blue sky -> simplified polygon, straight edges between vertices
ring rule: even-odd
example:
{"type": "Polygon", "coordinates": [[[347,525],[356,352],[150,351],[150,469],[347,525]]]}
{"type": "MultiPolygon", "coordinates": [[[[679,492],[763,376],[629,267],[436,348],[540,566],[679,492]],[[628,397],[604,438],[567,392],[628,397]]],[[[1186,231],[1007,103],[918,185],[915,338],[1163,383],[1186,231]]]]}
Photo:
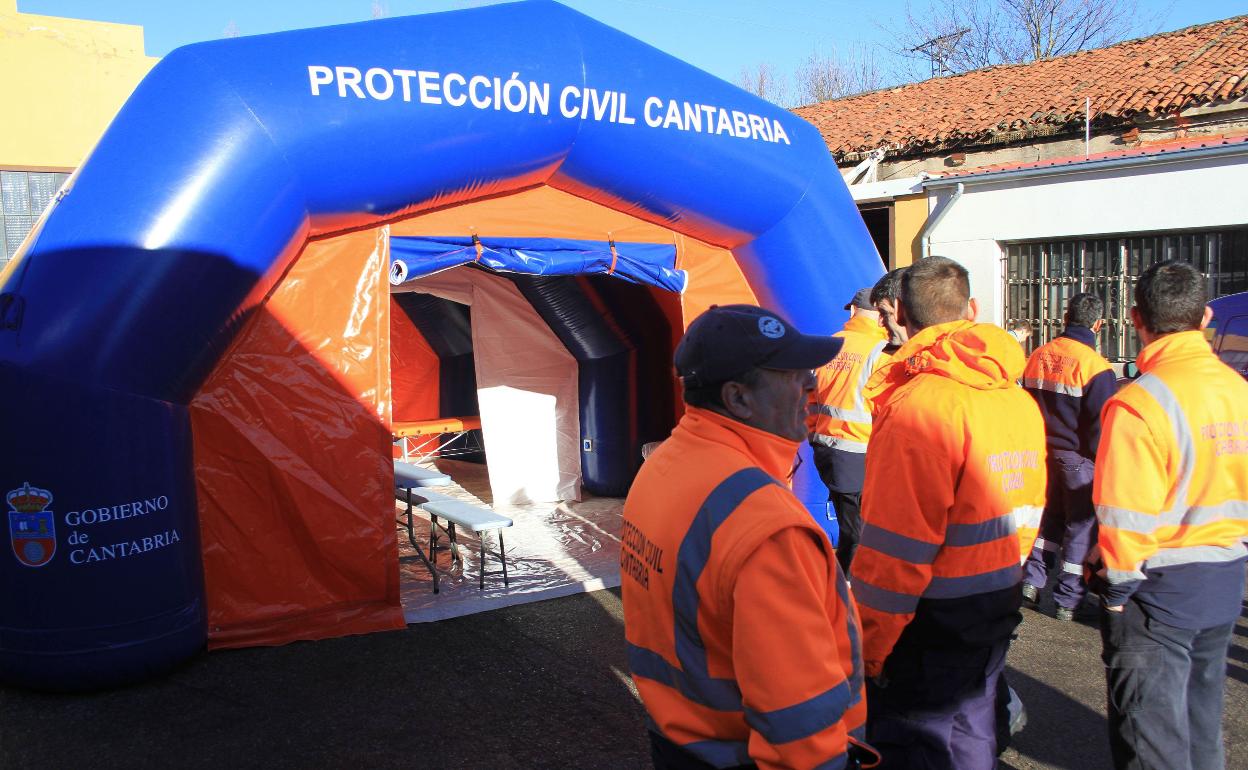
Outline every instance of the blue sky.
{"type": "MultiPolygon", "coordinates": [[[[735,81],[743,68],[767,62],[780,74],[788,77],[811,52],[848,51],[858,44],[872,45],[889,38],[884,28],[898,23],[905,11],[908,0],[875,0],[869,3],[840,0],[564,0],[565,4],[727,80],[735,81]]],[[[376,4],[390,17],[493,4],[487,0],[327,0],[18,0],[18,11],[143,25],[148,55],[162,56],[180,45],[223,37],[228,27],[245,35],[371,19],[376,4]]],[[[1171,30],[1248,12],[1248,0],[1138,0],[1141,14],[1152,21],[1147,32],[1171,30]]],[[[925,0],[911,0],[912,7],[921,7],[925,0]]]]}

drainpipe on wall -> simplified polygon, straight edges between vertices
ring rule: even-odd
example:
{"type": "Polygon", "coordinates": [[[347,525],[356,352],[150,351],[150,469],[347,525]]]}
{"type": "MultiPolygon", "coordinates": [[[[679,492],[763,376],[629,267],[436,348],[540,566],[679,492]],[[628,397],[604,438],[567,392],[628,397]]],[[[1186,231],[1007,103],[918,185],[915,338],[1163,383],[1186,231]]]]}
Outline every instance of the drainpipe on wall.
{"type": "Polygon", "coordinates": [[[921,234],[921,258],[925,259],[930,256],[931,242],[931,234],[945,217],[953,206],[958,202],[964,191],[964,183],[958,182],[953,195],[941,209],[933,216],[926,223],[921,234]]]}

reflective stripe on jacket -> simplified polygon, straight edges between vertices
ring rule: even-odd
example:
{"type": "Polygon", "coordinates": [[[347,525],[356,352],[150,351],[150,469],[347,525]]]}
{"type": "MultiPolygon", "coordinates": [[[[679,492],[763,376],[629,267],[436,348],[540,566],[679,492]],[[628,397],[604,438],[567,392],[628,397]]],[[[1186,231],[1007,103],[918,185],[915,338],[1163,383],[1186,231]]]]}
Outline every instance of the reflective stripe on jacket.
{"type": "Polygon", "coordinates": [[[1073,451],[1088,459],[1094,459],[1100,433],[1100,414],[1104,404],[1116,392],[1116,378],[1110,365],[1095,349],[1095,334],[1087,327],[1069,326],[1062,335],[1035,350],[1028,360],[1023,376],[1023,385],[1038,403],[1045,421],[1048,449],[1073,451]]]}
{"type": "Polygon", "coordinates": [[[818,382],[809,407],[810,418],[808,422],[811,442],[851,452],[864,453],[872,430],[872,415],[863,397],[863,391],[870,376],[889,360],[883,350],[888,341],[888,333],[877,322],[858,314],[847,321],[842,331],[832,336],[845,339],[841,352],[830,362],[817,370],[818,382]]]}
{"type": "Polygon", "coordinates": [[[962,321],[930,327],[913,336],[893,357],[893,362],[872,378],[866,394],[879,405],[866,470],[862,509],[865,524],[854,564],[853,588],[864,628],[864,661],[869,676],[878,672],[907,625],[918,616],[933,627],[951,627],[935,615],[957,616],[960,603],[939,600],[975,599],[976,614],[984,615],[979,632],[950,637],[985,645],[1006,639],[1018,621],[1020,563],[1032,548],[1044,502],[1046,473],[1044,426],[1038,407],[1016,382],[1024,367],[1023,352],[1014,339],[996,326],[962,321]],[[999,592],[999,601],[984,602],[981,596],[999,592]]]}
{"type": "MultiPolygon", "coordinates": [[[[1208,577],[1223,568],[1242,585],[1242,566],[1232,566],[1248,555],[1243,540],[1248,537],[1248,382],[1214,355],[1200,330],[1165,335],[1143,348],[1137,359],[1142,375],[1106,403],[1093,493],[1100,525],[1099,544],[1109,588],[1105,598],[1112,605],[1122,604],[1134,593],[1182,572],[1172,569],[1150,574],[1151,569],[1204,565],[1208,577]]],[[[1183,614],[1182,606],[1166,607],[1166,602],[1196,605],[1216,600],[1199,589],[1200,579],[1186,581],[1198,591],[1155,591],[1152,595],[1160,610],[1183,614]]],[[[1242,597],[1235,595],[1229,607],[1237,608],[1242,597]]]]}
{"type": "Polygon", "coordinates": [[[625,502],[621,555],[623,606],[629,664],[653,729],[716,768],[754,762],[764,767],[844,767],[849,737],[861,738],[865,715],[858,618],[831,546],[803,506],[781,482],[791,467],[797,444],[706,410],[689,407],[671,436],[645,462],[625,502]]]}

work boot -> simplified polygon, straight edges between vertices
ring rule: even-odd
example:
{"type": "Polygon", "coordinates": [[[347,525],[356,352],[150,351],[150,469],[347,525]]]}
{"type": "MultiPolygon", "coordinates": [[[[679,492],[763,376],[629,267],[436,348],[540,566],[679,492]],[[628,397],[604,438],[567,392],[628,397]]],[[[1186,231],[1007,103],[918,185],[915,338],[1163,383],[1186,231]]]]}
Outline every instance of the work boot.
{"type": "Polygon", "coordinates": [[[1022,592],[1023,600],[1034,607],[1038,605],[1039,597],[1039,589],[1035,586],[1024,583],[1022,586],[1022,592]]]}
{"type": "Polygon", "coordinates": [[[1075,621],[1092,620],[1099,617],[1099,610],[1085,602],[1074,608],[1067,608],[1059,605],[1055,607],[1055,618],[1060,621],[1066,622],[1075,621]]]}

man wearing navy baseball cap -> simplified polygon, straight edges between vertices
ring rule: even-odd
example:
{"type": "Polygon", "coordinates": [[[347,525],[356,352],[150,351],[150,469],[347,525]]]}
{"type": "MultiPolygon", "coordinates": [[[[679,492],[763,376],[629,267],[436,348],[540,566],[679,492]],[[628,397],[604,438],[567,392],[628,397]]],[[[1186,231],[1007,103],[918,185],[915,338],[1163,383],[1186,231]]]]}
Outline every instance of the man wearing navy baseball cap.
{"type": "Polygon", "coordinates": [[[621,552],[622,593],[629,665],[649,718],[652,761],[660,770],[733,766],[857,767],[866,714],[855,616],[846,584],[826,536],[786,485],[800,441],[806,439],[806,405],[815,383],[814,369],[832,359],[842,344],[839,339],[802,334],[776,312],[750,305],[713,306],[690,324],[675,353],[676,370],[683,383],[686,412],[671,435],[644,463],[625,502],[621,552]]]}
{"type": "Polygon", "coordinates": [[[836,338],[802,334],[776,312],[749,305],[711,306],[690,325],[675,352],[675,366],[684,386],[686,404],[713,411],[735,420],[798,442],[806,438],[806,396],[814,387],[813,370],[828,362],[838,353],[843,342],[836,338]]]}

